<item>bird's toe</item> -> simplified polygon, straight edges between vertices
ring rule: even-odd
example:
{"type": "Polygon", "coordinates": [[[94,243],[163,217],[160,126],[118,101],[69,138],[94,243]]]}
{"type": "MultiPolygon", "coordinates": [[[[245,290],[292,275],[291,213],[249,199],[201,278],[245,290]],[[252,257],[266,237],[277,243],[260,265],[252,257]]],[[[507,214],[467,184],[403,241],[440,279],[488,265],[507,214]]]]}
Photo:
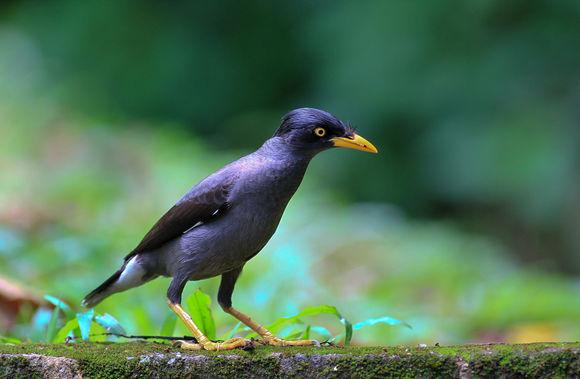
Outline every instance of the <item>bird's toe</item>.
{"type": "Polygon", "coordinates": [[[241,349],[252,349],[254,345],[253,346],[253,341],[247,339],[241,338],[233,338],[223,342],[213,342],[211,341],[203,344],[203,349],[207,350],[216,351],[227,350],[231,350],[240,348],[241,349]]]}
{"type": "Polygon", "coordinates": [[[181,340],[177,340],[173,342],[173,346],[179,348],[187,350],[201,350],[204,348],[201,344],[188,342],[188,341],[181,340]]]}
{"type": "Polygon", "coordinates": [[[265,345],[276,346],[315,346],[320,347],[321,345],[319,341],[313,340],[286,340],[281,338],[275,337],[270,338],[265,338],[260,342],[265,345]]]}
{"type": "Polygon", "coordinates": [[[254,341],[255,340],[238,337],[234,338],[232,338],[223,342],[225,344],[231,344],[240,345],[240,347],[246,349],[255,347],[255,345],[254,341]]]}

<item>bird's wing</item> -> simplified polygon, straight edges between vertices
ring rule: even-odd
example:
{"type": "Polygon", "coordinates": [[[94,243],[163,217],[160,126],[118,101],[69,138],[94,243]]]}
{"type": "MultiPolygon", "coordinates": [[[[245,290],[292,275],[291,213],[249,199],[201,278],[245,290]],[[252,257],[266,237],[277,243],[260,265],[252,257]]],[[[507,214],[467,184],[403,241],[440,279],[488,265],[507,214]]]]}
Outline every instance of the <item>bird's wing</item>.
{"type": "Polygon", "coordinates": [[[139,253],[158,248],[166,243],[182,234],[200,222],[206,222],[229,208],[228,198],[231,190],[237,178],[235,175],[228,176],[226,179],[220,178],[220,175],[212,175],[194,187],[185,195],[157,221],[135,249],[124,258],[127,260],[139,253]]]}

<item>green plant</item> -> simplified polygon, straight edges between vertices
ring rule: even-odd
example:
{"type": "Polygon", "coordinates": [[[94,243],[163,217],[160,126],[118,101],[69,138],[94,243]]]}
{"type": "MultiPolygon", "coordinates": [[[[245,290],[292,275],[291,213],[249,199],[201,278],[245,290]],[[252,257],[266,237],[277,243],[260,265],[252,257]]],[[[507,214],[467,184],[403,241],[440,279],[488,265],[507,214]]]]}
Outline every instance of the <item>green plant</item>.
{"type": "MultiPolygon", "coordinates": [[[[380,324],[411,327],[408,323],[387,316],[369,319],[353,324],[342,315],[336,307],[328,305],[306,307],[295,315],[280,318],[269,325],[268,329],[274,333],[288,339],[308,339],[314,336],[328,342],[343,343],[346,347],[351,343],[353,331],[380,324]],[[344,327],[344,331],[334,336],[326,327],[310,323],[304,320],[326,314],[335,316],[344,327]]],[[[117,320],[110,314],[98,314],[92,309],[86,312],[75,313],[67,303],[53,296],[46,295],[45,299],[54,305],[54,309],[46,326],[44,342],[53,343],[67,342],[79,338],[85,341],[99,341],[109,337],[127,337],[125,330],[117,320]]],[[[188,311],[201,330],[211,339],[216,339],[216,323],[211,310],[211,298],[200,289],[196,289],[186,300],[188,311]]],[[[173,313],[168,313],[161,327],[161,337],[172,337],[175,330],[177,318],[173,313]]],[[[240,323],[224,334],[223,339],[230,338],[237,334],[241,334],[248,338],[256,338],[256,334],[248,328],[243,328],[240,323]]],[[[17,339],[0,338],[0,342],[6,342],[19,343],[17,339]]]]}
{"type": "Polygon", "coordinates": [[[79,338],[83,340],[101,340],[105,333],[109,333],[119,335],[126,335],[125,330],[115,318],[109,314],[98,314],[92,309],[85,312],[75,313],[67,303],[51,295],[45,295],[45,299],[55,306],[51,317],[46,329],[46,338],[44,342],[66,342],[70,339],[79,338]],[[61,327],[57,328],[59,321],[64,323],[61,327]],[[64,321],[58,319],[61,314],[64,316],[64,321]],[[96,328],[100,333],[91,334],[96,328]]]}

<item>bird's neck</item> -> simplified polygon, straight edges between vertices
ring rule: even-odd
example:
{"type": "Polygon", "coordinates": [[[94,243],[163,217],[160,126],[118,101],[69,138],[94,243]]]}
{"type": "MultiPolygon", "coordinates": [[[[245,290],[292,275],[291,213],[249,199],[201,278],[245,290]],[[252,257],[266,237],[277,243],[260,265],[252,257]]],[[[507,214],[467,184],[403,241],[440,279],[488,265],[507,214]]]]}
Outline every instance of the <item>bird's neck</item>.
{"type": "Polygon", "coordinates": [[[269,204],[281,215],[286,205],[301,183],[310,161],[315,154],[306,152],[288,144],[279,137],[273,137],[265,142],[254,154],[261,157],[263,164],[259,181],[263,184],[265,189],[260,191],[262,199],[266,193],[269,201],[264,204],[269,204]]]}
{"type": "Polygon", "coordinates": [[[310,161],[319,151],[313,150],[308,150],[288,142],[280,137],[272,137],[266,141],[256,152],[258,154],[271,159],[288,161],[292,161],[299,165],[303,164],[307,166],[310,161]]]}

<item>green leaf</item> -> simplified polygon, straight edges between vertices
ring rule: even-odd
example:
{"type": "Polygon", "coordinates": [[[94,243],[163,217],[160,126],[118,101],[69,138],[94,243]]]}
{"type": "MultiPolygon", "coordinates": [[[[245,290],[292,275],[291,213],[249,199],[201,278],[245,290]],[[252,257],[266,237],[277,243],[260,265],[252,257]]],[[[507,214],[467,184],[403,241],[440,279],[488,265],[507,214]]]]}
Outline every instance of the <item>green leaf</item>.
{"type": "Polygon", "coordinates": [[[45,331],[50,320],[53,312],[53,310],[42,307],[37,309],[32,318],[32,328],[41,331],[45,331]]]}
{"type": "Polygon", "coordinates": [[[68,305],[58,298],[51,295],[44,295],[44,299],[52,304],[56,307],[62,310],[68,320],[75,318],[75,314],[73,310],[71,309],[69,305],[68,305]]]}
{"type": "Polygon", "coordinates": [[[93,319],[93,321],[91,325],[91,333],[89,336],[89,340],[93,342],[103,342],[115,337],[108,336],[104,335],[109,331],[95,321],[93,319]]]}
{"type": "Polygon", "coordinates": [[[344,325],[346,338],[345,339],[345,346],[348,346],[352,337],[352,324],[345,318],[341,314],[336,307],[328,305],[322,305],[318,306],[308,307],[298,314],[293,317],[298,318],[306,316],[312,316],[322,314],[328,314],[336,316],[343,325],[344,325]]]}
{"type": "MultiPolygon", "coordinates": [[[[352,338],[352,324],[345,318],[341,314],[336,307],[328,305],[320,305],[318,306],[307,307],[297,314],[293,316],[280,318],[266,328],[273,333],[276,333],[284,327],[290,325],[303,323],[300,318],[308,316],[314,316],[322,314],[328,314],[336,316],[344,326],[345,330],[344,334],[345,336],[345,346],[349,345],[352,338]]],[[[252,336],[255,334],[253,333],[248,336],[252,336]]]]}
{"type": "Polygon", "coordinates": [[[16,338],[1,336],[0,337],[0,343],[9,344],[18,344],[22,343],[22,341],[16,338]]]}
{"type": "Polygon", "coordinates": [[[372,326],[379,324],[384,324],[394,326],[399,325],[404,326],[410,329],[412,329],[411,325],[405,322],[388,316],[376,318],[370,318],[361,322],[354,324],[353,327],[354,330],[359,330],[365,327],[372,326]]]}
{"type": "Polygon", "coordinates": [[[307,325],[307,326],[300,338],[301,339],[310,339],[310,337],[311,325],[307,325]]]}
{"type": "Polygon", "coordinates": [[[120,334],[125,335],[126,333],[124,329],[116,319],[112,315],[108,314],[102,315],[96,315],[93,320],[99,325],[105,328],[108,333],[120,334]]]}
{"type": "Polygon", "coordinates": [[[330,331],[324,327],[320,326],[312,326],[311,329],[311,333],[315,333],[323,337],[322,338],[322,339],[328,341],[334,339],[334,337],[330,331]]]}
{"type": "Polygon", "coordinates": [[[234,327],[234,328],[224,335],[222,339],[227,340],[233,338],[240,329],[242,325],[242,322],[238,322],[234,327]]]}
{"type": "Polygon", "coordinates": [[[167,315],[163,323],[160,331],[160,335],[163,336],[169,336],[169,337],[173,336],[176,325],[177,320],[177,316],[174,312],[170,311],[168,311],[167,315]]]}
{"type": "Polygon", "coordinates": [[[77,318],[80,330],[82,339],[86,341],[89,340],[90,333],[92,321],[93,321],[94,313],[94,309],[90,309],[90,310],[84,313],[78,313],[76,314],[76,318],[77,318]]]}
{"type": "MultiPolygon", "coordinates": [[[[384,324],[394,326],[398,325],[408,327],[406,328],[412,329],[411,325],[403,321],[387,316],[376,318],[370,318],[361,322],[354,324],[352,327],[353,330],[359,330],[365,327],[372,326],[379,324],[384,324]]],[[[335,340],[341,340],[345,335],[344,333],[335,337],[335,340]]]]}
{"type": "Polygon", "coordinates": [[[214,340],[216,337],[216,329],[214,320],[211,311],[211,301],[210,297],[199,289],[197,289],[193,294],[188,297],[187,302],[189,313],[195,323],[210,340],[214,340]]]}
{"type": "Polygon", "coordinates": [[[302,329],[293,329],[286,334],[285,333],[284,338],[290,340],[294,340],[300,338],[303,334],[304,333],[302,329]]]}
{"type": "Polygon", "coordinates": [[[52,342],[57,332],[57,326],[60,309],[59,307],[55,307],[52,313],[51,317],[47,326],[46,337],[46,342],[52,342]]]}
{"type": "Polygon", "coordinates": [[[68,321],[58,332],[55,337],[51,342],[60,343],[65,342],[66,339],[74,330],[79,328],[79,326],[78,319],[74,318],[74,319],[68,321]]]}

